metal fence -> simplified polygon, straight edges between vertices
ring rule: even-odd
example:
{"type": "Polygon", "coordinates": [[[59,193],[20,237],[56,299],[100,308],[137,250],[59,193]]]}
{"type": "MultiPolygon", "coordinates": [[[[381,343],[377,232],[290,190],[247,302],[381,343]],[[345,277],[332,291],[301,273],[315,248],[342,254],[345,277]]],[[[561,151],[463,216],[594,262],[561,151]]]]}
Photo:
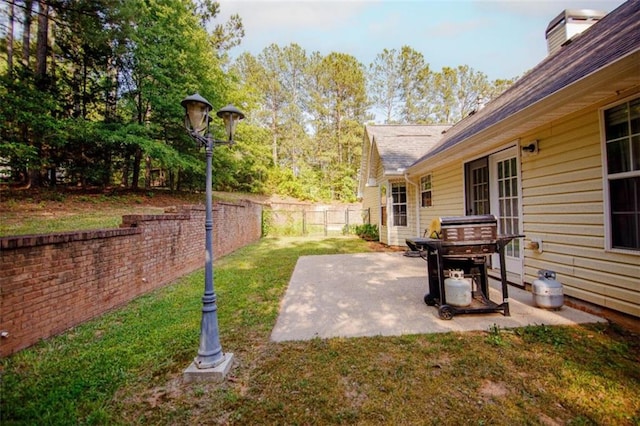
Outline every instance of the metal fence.
{"type": "Polygon", "coordinates": [[[270,236],[318,236],[345,235],[353,232],[356,226],[370,223],[370,209],[355,209],[351,208],[337,209],[330,208],[321,210],[305,209],[263,209],[263,234],[270,236]]]}

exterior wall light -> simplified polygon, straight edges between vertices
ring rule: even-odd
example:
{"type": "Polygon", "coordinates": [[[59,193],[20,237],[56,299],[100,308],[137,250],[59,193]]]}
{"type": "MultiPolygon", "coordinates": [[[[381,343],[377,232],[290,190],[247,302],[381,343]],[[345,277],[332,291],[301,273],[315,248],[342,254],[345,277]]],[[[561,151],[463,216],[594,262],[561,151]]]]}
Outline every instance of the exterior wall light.
{"type": "Polygon", "coordinates": [[[523,145],[521,148],[523,152],[523,153],[531,155],[533,154],[537,154],[538,152],[538,140],[533,140],[527,145],[523,145]]]}

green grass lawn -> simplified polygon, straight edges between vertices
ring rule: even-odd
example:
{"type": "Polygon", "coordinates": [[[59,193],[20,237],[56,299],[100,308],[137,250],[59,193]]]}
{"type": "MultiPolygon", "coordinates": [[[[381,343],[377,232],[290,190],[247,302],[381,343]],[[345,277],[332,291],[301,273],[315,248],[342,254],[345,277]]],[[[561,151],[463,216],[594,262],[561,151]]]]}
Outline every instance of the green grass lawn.
{"type": "Polygon", "coordinates": [[[39,234],[119,227],[122,222],[122,216],[128,214],[163,214],[165,207],[170,205],[204,203],[204,195],[198,194],[157,191],[87,193],[59,192],[48,190],[34,191],[27,192],[0,192],[0,237],[33,234],[39,234]]]}
{"type": "Polygon", "coordinates": [[[276,343],[269,340],[281,300],[298,257],[305,255],[363,252],[370,247],[358,238],[312,239],[265,239],[216,261],[215,278],[222,349],[235,354],[236,364],[224,384],[183,384],[182,373],[197,353],[204,274],[198,271],[154,293],[135,300],[128,305],[1,361],[0,425],[93,424],[162,424],[235,424],[242,425],[271,424],[293,425],[314,424],[435,424],[513,424],[640,425],[640,344],[638,337],[614,325],[563,327],[538,326],[509,330],[494,328],[481,332],[383,337],[317,339],[309,341],[276,343]]]}

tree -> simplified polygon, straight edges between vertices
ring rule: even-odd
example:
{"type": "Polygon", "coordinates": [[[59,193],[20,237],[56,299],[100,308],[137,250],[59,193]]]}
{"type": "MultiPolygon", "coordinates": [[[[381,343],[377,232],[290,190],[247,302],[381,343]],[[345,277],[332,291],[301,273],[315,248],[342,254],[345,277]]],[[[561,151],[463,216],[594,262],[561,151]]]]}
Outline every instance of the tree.
{"type": "Polygon", "coordinates": [[[301,153],[301,146],[306,140],[304,111],[308,94],[304,86],[305,76],[308,61],[305,52],[300,46],[293,44],[283,47],[273,44],[266,48],[256,57],[246,53],[240,56],[236,62],[234,70],[241,75],[243,80],[252,93],[257,93],[259,109],[254,112],[258,121],[270,129],[272,163],[279,168],[289,168],[294,172],[300,167],[301,153]]]}
{"type": "Polygon", "coordinates": [[[441,72],[437,73],[434,77],[434,93],[436,101],[435,111],[437,120],[443,123],[454,124],[459,118],[455,111],[456,103],[456,94],[458,91],[458,76],[454,68],[447,67],[443,67],[441,72]]]}
{"type": "Polygon", "coordinates": [[[195,0],[190,10],[199,21],[200,26],[205,29],[212,23],[213,29],[210,35],[210,41],[214,54],[219,57],[232,48],[239,45],[245,34],[243,25],[240,16],[236,14],[231,15],[229,19],[226,23],[215,23],[215,19],[220,12],[220,3],[212,0],[195,0]]]}
{"type": "Polygon", "coordinates": [[[511,80],[497,80],[491,83],[485,74],[466,65],[462,65],[455,68],[444,67],[441,72],[435,74],[433,88],[436,99],[435,110],[437,119],[442,122],[453,124],[481,108],[484,104],[497,96],[514,82],[511,80]]]}
{"type": "MultiPolygon", "coordinates": [[[[225,49],[237,43],[242,35],[242,21],[237,17],[208,34],[204,26],[216,16],[219,4],[205,0],[198,4],[190,0],[82,0],[32,1],[26,0],[19,6],[24,12],[23,27],[17,30],[23,34],[22,59],[19,70],[4,74],[0,100],[4,102],[0,132],[3,141],[2,155],[12,167],[29,169],[32,185],[38,185],[41,176],[49,176],[41,182],[54,184],[57,169],[64,169],[68,179],[89,185],[110,183],[116,174],[114,166],[119,166],[125,181],[135,188],[145,172],[145,184],[149,185],[151,169],[157,167],[167,168],[174,177],[202,173],[196,147],[185,134],[177,117],[183,115],[179,101],[188,93],[198,91],[220,107],[230,89],[221,67],[221,58],[225,49]],[[31,23],[37,21],[36,43],[31,42],[31,23]],[[202,5],[208,12],[196,13],[202,5]],[[129,180],[129,170],[133,170],[133,180],[129,180]]],[[[216,122],[214,130],[221,128],[216,122]]]]}
{"type": "Polygon", "coordinates": [[[27,68],[29,67],[31,38],[30,35],[31,31],[33,0],[24,0],[24,15],[22,33],[23,31],[23,39],[22,43],[23,49],[22,59],[23,65],[27,68]]]}
{"type": "MultiPolygon", "coordinates": [[[[364,67],[351,55],[333,52],[326,56],[314,55],[312,65],[312,85],[308,86],[312,89],[310,110],[314,119],[315,135],[318,151],[323,181],[329,184],[334,197],[344,199],[343,183],[345,178],[356,179],[360,158],[363,133],[362,124],[368,116],[366,112],[369,104],[366,88],[364,67]]],[[[348,197],[354,196],[352,190],[348,197]]]]}
{"type": "Polygon", "coordinates": [[[10,77],[13,73],[13,63],[14,35],[15,9],[15,5],[13,1],[8,2],[7,18],[8,18],[6,42],[7,44],[7,72],[10,77]]]}
{"type": "MultiPolygon", "coordinates": [[[[123,106],[129,111],[125,120],[147,129],[139,134],[148,135],[148,139],[142,139],[127,148],[133,172],[131,186],[137,188],[140,180],[141,162],[145,159],[145,186],[149,186],[153,159],[172,169],[179,169],[180,163],[175,160],[181,157],[175,149],[186,145],[173,143],[165,137],[172,134],[178,136],[175,117],[180,116],[180,101],[188,91],[199,91],[215,105],[219,105],[227,90],[220,65],[210,51],[208,34],[198,25],[196,18],[181,0],[157,0],[153,1],[128,1],[127,6],[135,30],[131,35],[129,48],[120,75],[124,85],[123,106]],[[190,69],[186,75],[184,69],[190,69]]],[[[194,150],[188,147],[187,153],[194,150]]]]}
{"type": "Polygon", "coordinates": [[[395,122],[399,119],[400,112],[399,111],[401,100],[401,73],[398,52],[394,49],[385,49],[377,55],[373,63],[369,65],[368,80],[368,88],[373,105],[381,111],[387,124],[395,122]]]}
{"type": "Polygon", "coordinates": [[[36,65],[35,69],[36,83],[41,90],[46,90],[48,85],[47,81],[47,62],[49,46],[48,44],[49,34],[49,4],[44,0],[39,0],[38,5],[39,5],[37,38],[36,53],[36,65]]]}
{"type": "Polygon", "coordinates": [[[430,97],[432,92],[431,87],[431,75],[429,67],[421,53],[408,46],[403,46],[400,53],[400,70],[401,78],[400,85],[403,104],[402,114],[402,118],[405,123],[426,123],[430,122],[431,107],[430,97]]]}

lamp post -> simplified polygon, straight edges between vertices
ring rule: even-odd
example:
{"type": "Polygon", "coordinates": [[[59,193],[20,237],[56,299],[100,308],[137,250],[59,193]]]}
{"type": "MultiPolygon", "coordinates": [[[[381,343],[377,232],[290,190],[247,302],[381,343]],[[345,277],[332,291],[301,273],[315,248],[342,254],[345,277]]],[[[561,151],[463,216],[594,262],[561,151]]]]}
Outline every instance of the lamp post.
{"type": "Polygon", "coordinates": [[[206,172],[205,253],[205,279],[199,349],[198,354],[191,365],[185,372],[184,376],[187,382],[213,379],[219,381],[223,380],[232,365],[233,353],[223,353],[219,338],[216,298],[214,287],[213,260],[214,256],[213,247],[212,180],[212,158],[214,146],[220,144],[234,144],[233,137],[238,122],[244,118],[244,114],[236,108],[230,104],[217,111],[216,115],[223,119],[225,125],[227,140],[223,141],[213,139],[209,131],[210,113],[212,106],[204,97],[196,93],[183,99],[181,104],[185,109],[185,126],[191,137],[205,148],[206,158],[206,172]]]}

